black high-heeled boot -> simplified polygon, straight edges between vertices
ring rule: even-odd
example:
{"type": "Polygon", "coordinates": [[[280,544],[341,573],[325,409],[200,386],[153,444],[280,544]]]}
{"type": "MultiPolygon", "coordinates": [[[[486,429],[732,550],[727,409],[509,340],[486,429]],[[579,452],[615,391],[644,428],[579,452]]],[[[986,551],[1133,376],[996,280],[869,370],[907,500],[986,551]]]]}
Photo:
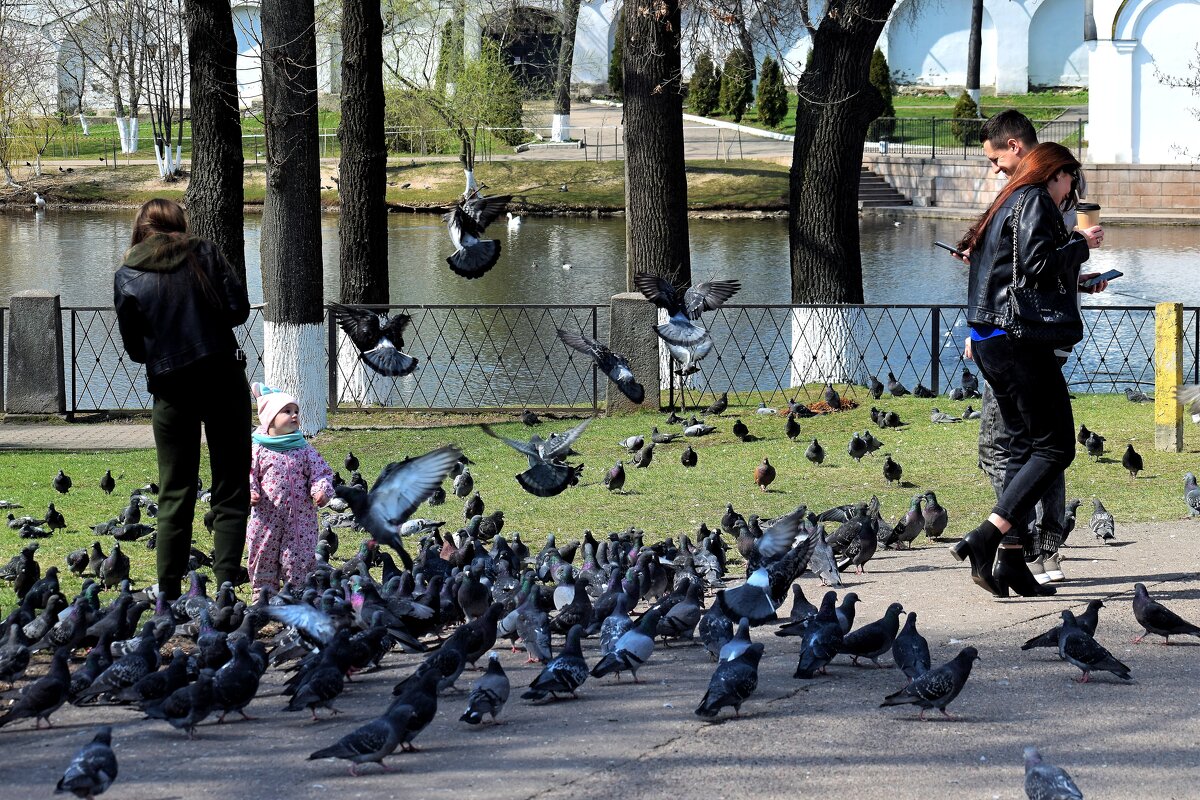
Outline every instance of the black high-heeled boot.
{"type": "Polygon", "coordinates": [[[1001,585],[997,584],[993,577],[993,566],[998,548],[1003,535],[992,523],[985,521],[981,526],[971,531],[949,548],[952,555],[959,561],[970,558],[972,580],[982,588],[998,597],[1008,597],[1007,590],[1001,585]]]}
{"type": "Polygon", "coordinates": [[[1057,594],[1053,586],[1039,584],[1030,571],[1021,548],[999,548],[993,575],[994,582],[1000,587],[1010,589],[1023,597],[1046,596],[1057,594]]]}

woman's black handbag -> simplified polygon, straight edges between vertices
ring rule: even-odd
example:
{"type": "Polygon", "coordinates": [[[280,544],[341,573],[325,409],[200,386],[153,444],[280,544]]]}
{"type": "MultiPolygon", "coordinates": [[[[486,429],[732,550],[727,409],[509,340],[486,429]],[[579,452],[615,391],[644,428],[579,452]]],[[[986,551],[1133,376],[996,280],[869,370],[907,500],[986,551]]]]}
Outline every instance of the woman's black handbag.
{"type": "Polygon", "coordinates": [[[1083,339],[1083,324],[1075,291],[1068,290],[1060,274],[1057,278],[1057,288],[1047,291],[1028,283],[1019,271],[1019,220],[1021,211],[1030,190],[1027,189],[1018,200],[1012,212],[1013,278],[1007,289],[1008,309],[1003,328],[1008,335],[1020,341],[1050,345],[1056,347],[1070,347],[1083,339]]]}

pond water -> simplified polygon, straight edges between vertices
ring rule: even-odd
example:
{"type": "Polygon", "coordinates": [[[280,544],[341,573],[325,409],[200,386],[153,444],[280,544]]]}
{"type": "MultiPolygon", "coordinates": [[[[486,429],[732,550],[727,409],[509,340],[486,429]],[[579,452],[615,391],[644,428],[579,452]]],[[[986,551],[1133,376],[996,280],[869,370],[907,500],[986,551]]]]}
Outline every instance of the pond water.
{"type": "MultiPolygon", "coordinates": [[[[524,303],[606,303],[611,295],[624,289],[625,226],[622,218],[526,217],[519,231],[509,232],[500,221],[489,232],[504,243],[500,264],[480,280],[465,281],[450,273],[443,259],[451,252],[445,226],[433,215],[389,215],[389,252],[392,303],[414,304],[524,303]]],[[[32,212],[0,213],[0,302],[17,291],[36,289],[60,292],[64,306],[111,306],[111,273],[127,245],[134,212],[51,210],[39,215],[32,212]]],[[[956,241],[966,224],[960,220],[906,219],[898,228],[888,219],[864,219],[861,223],[865,298],[868,303],[962,304],[965,294],[966,270],[932,244],[933,240],[956,241]]],[[[1200,306],[1200,227],[1123,226],[1110,228],[1103,250],[1095,252],[1090,263],[1097,272],[1118,267],[1126,276],[1114,283],[1110,294],[1089,298],[1089,304],[1143,304],[1169,300],[1200,306]]],[[[734,303],[787,303],[790,298],[786,222],[780,219],[695,220],[689,223],[695,279],[736,276],[744,285],[734,303]]],[[[327,214],[322,220],[325,297],[336,298],[338,291],[337,216],[327,214]]],[[[246,217],[246,252],[251,300],[262,301],[259,265],[260,218],[246,217]]]]}

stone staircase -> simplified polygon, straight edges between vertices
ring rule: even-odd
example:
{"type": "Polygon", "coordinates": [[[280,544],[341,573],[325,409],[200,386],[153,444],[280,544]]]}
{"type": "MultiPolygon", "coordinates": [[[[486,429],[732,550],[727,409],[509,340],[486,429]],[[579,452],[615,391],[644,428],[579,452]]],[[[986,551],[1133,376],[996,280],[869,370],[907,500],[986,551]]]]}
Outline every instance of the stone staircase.
{"type": "Polygon", "coordinates": [[[885,179],[871,171],[868,167],[864,165],[860,174],[859,193],[859,208],[872,207],[906,206],[912,204],[910,200],[893,188],[885,179]]]}

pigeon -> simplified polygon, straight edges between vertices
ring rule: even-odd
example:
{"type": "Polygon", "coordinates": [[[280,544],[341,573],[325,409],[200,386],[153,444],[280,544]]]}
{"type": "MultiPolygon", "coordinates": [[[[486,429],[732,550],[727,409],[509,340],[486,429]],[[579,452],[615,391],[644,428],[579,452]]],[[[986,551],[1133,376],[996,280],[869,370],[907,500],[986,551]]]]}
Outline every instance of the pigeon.
{"type": "Polygon", "coordinates": [[[1078,506],[1082,503],[1080,499],[1074,499],[1068,502],[1064,512],[1063,529],[1063,541],[1065,542],[1070,533],[1074,530],[1077,520],[1076,518],[1078,506]]]}
{"type": "Polygon", "coordinates": [[[577,625],[568,632],[565,644],[557,656],[550,660],[530,684],[530,689],[522,695],[522,699],[538,701],[550,696],[557,698],[557,694],[569,694],[574,698],[579,687],[586,681],[590,673],[583,657],[580,643],[583,633],[583,627],[577,625]]]}
{"type": "Polygon", "coordinates": [[[759,568],[752,573],[744,583],[732,589],[718,591],[714,602],[730,620],[746,617],[752,625],[760,625],[777,620],[777,606],[770,596],[770,577],[767,568],[759,568]]]}
{"type": "Polygon", "coordinates": [[[50,716],[66,702],[72,680],[66,664],[71,651],[66,647],[60,647],[56,651],[52,662],[48,671],[36,680],[24,686],[16,700],[0,718],[0,727],[14,721],[31,717],[35,717],[35,728],[40,730],[42,719],[51,727],[50,716]]]}
{"type": "MultiPolygon", "coordinates": [[[[1096,599],[1089,602],[1085,611],[1076,618],[1077,625],[1089,635],[1093,636],[1098,626],[1098,617],[1099,609],[1105,606],[1102,600],[1096,599]]],[[[1038,648],[1058,648],[1058,637],[1062,625],[1057,625],[1044,633],[1027,640],[1022,646],[1021,650],[1028,650],[1038,648]]]]}
{"type": "Polygon", "coordinates": [[[1044,762],[1037,748],[1031,746],[1024,748],[1025,781],[1024,786],[1028,800],[1083,800],[1083,795],[1071,778],[1063,769],[1044,762]]]}
{"type": "MultiPolygon", "coordinates": [[[[390,377],[401,377],[411,374],[420,362],[416,358],[403,352],[404,343],[403,336],[404,330],[411,322],[411,316],[402,312],[392,316],[363,308],[331,303],[330,307],[335,320],[360,353],[362,360],[377,373],[390,377]]],[[[353,472],[357,467],[350,467],[347,457],[347,469],[353,472]]]]}
{"type": "Polygon", "coordinates": [[[938,424],[949,424],[961,422],[961,418],[953,416],[939,410],[939,409],[935,407],[931,409],[931,422],[938,424]]]}
{"type": "Polygon", "coordinates": [[[1136,478],[1138,473],[1144,469],[1144,465],[1142,456],[1134,450],[1133,445],[1129,443],[1121,461],[1123,468],[1127,470],[1131,477],[1136,478]]]}
{"type": "Polygon", "coordinates": [[[1124,391],[1127,400],[1132,403],[1143,403],[1150,402],[1154,399],[1142,391],[1127,387],[1124,391]]]}
{"type": "Polygon", "coordinates": [[[607,472],[603,481],[606,488],[611,492],[619,492],[622,490],[626,480],[626,473],[624,467],[623,462],[617,461],[615,465],[607,472]]]}
{"type": "Polygon", "coordinates": [[[72,480],[61,468],[52,481],[52,485],[55,490],[62,494],[67,494],[72,486],[72,480]]]}
{"type": "Polygon", "coordinates": [[[804,626],[801,634],[802,640],[798,663],[793,677],[800,679],[813,679],[818,672],[824,674],[826,665],[834,658],[843,639],[843,632],[835,611],[836,594],[830,590],[824,595],[818,614],[804,626]]]}
{"type": "Polygon", "coordinates": [[[1132,641],[1139,644],[1146,635],[1153,634],[1165,637],[1163,645],[1170,645],[1170,635],[1191,635],[1200,637],[1200,627],[1188,622],[1161,604],[1151,599],[1144,584],[1138,582],[1134,587],[1133,612],[1136,620],[1145,632],[1132,641]]]}
{"type": "Polygon", "coordinates": [[[866,443],[856,431],[852,436],[847,448],[848,455],[857,462],[861,460],[868,452],[868,448],[866,443]]]}
{"type": "Polygon", "coordinates": [[[962,418],[965,420],[977,420],[981,419],[981,413],[968,404],[964,410],[962,418]]]}
{"type": "Polygon", "coordinates": [[[473,477],[468,469],[464,467],[461,473],[455,476],[453,483],[453,489],[456,496],[460,498],[465,498],[470,495],[473,490],[474,484],[473,477]]]}
{"type": "Polygon", "coordinates": [[[820,526],[815,537],[814,549],[810,558],[809,566],[812,572],[820,577],[822,585],[831,586],[839,586],[843,585],[832,548],[827,538],[824,527],[820,526]]]}
{"type": "Polygon", "coordinates": [[[1088,439],[1091,435],[1091,431],[1085,426],[1087,425],[1081,423],[1079,430],[1076,435],[1076,441],[1081,446],[1085,446],[1088,439]]]}
{"type": "Polygon", "coordinates": [[[921,709],[919,719],[924,720],[926,711],[936,708],[947,718],[954,719],[946,710],[946,706],[958,696],[970,675],[974,661],[980,659],[975,647],[964,647],[956,657],[945,664],[922,673],[901,690],[885,697],[880,707],[907,704],[917,704],[921,709]]]}
{"type": "Polygon", "coordinates": [[[1197,484],[1197,479],[1194,473],[1189,472],[1184,475],[1184,500],[1187,507],[1190,517],[1200,516],[1200,488],[1197,484]]]}
{"type": "Polygon", "coordinates": [[[734,436],[745,442],[750,434],[748,428],[740,418],[735,420],[731,430],[734,436]]]}
{"type": "Polygon", "coordinates": [[[930,399],[936,397],[936,394],[930,389],[926,387],[919,381],[915,388],[912,390],[912,395],[917,398],[930,399]]]}
{"type": "Polygon", "coordinates": [[[1117,659],[1090,635],[1080,628],[1073,613],[1065,609],[1062,613],[1062,624],[1059,631],[1058,647],[1060,658],[1083,670],[1078,682],[1085,683],[1089,681],[1089,674],[1093,671],[1108,671],[1127,681],[1132,679],[1129,668],[1117,659]]]}
{"type": "Polygon", "coordinates": [[[1105,454],[1105,444],[1106,438],[1095,432],[1091,432],[1088,437],[1085,443],[1085,448],[1089,456],[1098,460],[1105,454]]]}
{"type": "Polygon", "coordinates": [[[1094,509],[1090,524],[1091,530],[1097,539],[1106,543],[1115,538],[1115,521],[1111,513],[1107,511],[1099,499],[1095,498],[1093,502],[1094,509]]]}
{"type": "Polygon", "coordinates": [[[687,468],[695,467],[698,462],[698,457],[696,452],[689,444],[681,454],[680,460],[682,465],[687,468]]]}
{"type": "Polygon", "coordinates": [[[947,394],[948,399],[955,401],[961,401],[965,399],[966,395],[963,389],[956,387],[950,390],[947,394]]]}
{"type": "Polygon", "coordinates": [[[61,530],[66,528],[65,519],[61,512],[56,509],[53,503],[49,503],[45,518],[45,525],[52,530],[61,530]]]}
{"type": "Polygon", "coordinates": [[[353,472],[357,471],[360,466],[360,460],[354,455],[352,451],[349,450],[343,461],[344,465],[348,471],[353,472]]]}
{"type": "Polygon", "coordinates": [[[336,495],[348,502],[358,524],[368,532],[377,543],[389,545],[399,553],[407,566],[411,561],[401,542],[398,529],[441,483],[462,453],[453,447],[443,447],[418,457],[388,464],[382,471],[370,492],[347,485],[335,487],[336,495]]]}
{"type": "Polygon", "coordinates": [[[978,378],[964,365],[960,382],[966,397],[979,397],[980,395],[978,378]]]}
{"type": "Polygon", "coordinates": [[[599,678],[615,671],[619,679],[621,671],[628,671],[632,674],[634,682],[638,683],[637,672],[650,658],[654,650],[654,636],[663,611],[655,606],[645,613],[637,625],[622,635],[614,645],[614,650],[602,658],[590,672],[593,677],[599,678]]]}
{"type": "Polygon", "coordinates": [[[819,466],[823,463],[826,454],[824,448],[819,444],[818,440],[814,438],[805,452],[805,458],[815,465],[819,466]]]}
{"type": "Polygon", "coordinates": [[[578,332],[556,329],[557,335],[567,346],[588,356],[632,403],[641,404],[645,398],[645,391],[643,385],[637,381],[626,358],[614,352],[601,343],[578,332]]]}
{"type": "Polygon", "coordinates": [[[523,425],[530,427],[542,424],[541,419],[533,412],[526,408],[522,412],[519,418],[523,425]]]}
{"type": "Polygon", "coordinates": [[[900,482],[903,474],[903,467],[897,462],[888,453],[885,457],[882,472],[886,482],[890,484],[900,482]]]}
{"type": "Polygon", "coordinates": [[[697,421],[693,418],[691,422],[684,427],[683,431],[683,435],[689,437],[698,437],[708,435],[716,431],[715,426],[705,424],[697,421]]]}
{"type": "Polygon", "coordinates": [[[742,655],[752,644],[750,636],[750,621],[744,617],[739,620],[738,625],[731,638],[722,645],[718,654],[718,661],[732,660],[742,655]]]}
{"type": "Polygon", "coordinates": [[[680,363],[682,370],[687,371],[712,351],[714,342],[707,330],[697,323],[704,312],[719,308],[740,290],[740,282],[730,280],[719,280],[700,283],[681,292],[663,277],[649,273],[636,273],[633,281],[638,290],[657,307],[666,310],[669,316],[668,323],[655,326],[655,331],[664,342],[673,359],[680,363]]]}
{"type": "Polygon", "coordinates": [[[509,439],[496,433],[486,423],[480,426],[485,433],[503,442],[527,458],[529,469],[515,476],[519,485],[528,493],[541,497],[551,497],[559,494],[569,487],[577,476],[579,468],[563,461],[572,451],[571,446],[583,433],[591,422],[590,417],[567,432],[544,441],[537,433],[526,442],[509,439]]]}
{"type": "Polygon", "coordinates": [[[213,677],[213,688],[214,710],[221,711],[217,722],[222,723],[227,713],[235,710],[246,720],[254,719],[245,713],[244,709],[254,698],[258,691],[262,670],[254,665],[250,638],[246,636],[230,637],[229,646],[232,652],[232,657],[216,671],[213,677]]]}
{"type": "Polygon", "coordinates": [[[652,441],[636,453],[635,453],[631,461],[637,468],[646,468],[652,463],[655,445],[652,441]]]}
{"type": "Polygon", "coordinates": [[[114,542],[112,550],[109,554],[101,563],[98,575],[104,588],[112,588],[118,586],[121,582],[129,577],[130,569],[130,559],[121,550],[119,542],[114,542]]]}
{"type": "Polygon", "coordinates": [[[899,618],[903,611],[901,603],[891,603],[885,613],[884,617],[843,635],[843,639],[837,649],[839,653],[850,655],[853,664],[857,664],[860,657],[870,659],[877,667],[882,668],[877,658],[890,650],[899,629],[899,618]]]}
{"type": "Polygon", "coordinates": [[[931,668],[931,660],[928,642],[917,630],[917,612],[910,612],[903,627],[892,643],[892,656],[896,665],[911,681],[931,668]]]}
{"type": "Polygon", "coordinates": [[[490,716],[493,724],[507,701],[510,693],[510,682],[501,665],[498,654],[493,652],[490,656],[486,672],[472,686],[468,699],[467,708],[459,720],[472,725],[481,725],[485,714],[490,716]]]}
{"type": "Polygon", "coordinates": [[[865,385],[871,397],[876,400],[880,399],[884,391],[884,386],[879,380],[877,376],[872,375],[868,377],[868,379],[865,385]]]}
{"type": "Polygon", "coordinates": [[[736,716],[740,716],[740,706],[757,689],[758,679],[758,668],[764,649],[763,643],[752,643],[742,653],[729,659],[720,660],[710,679],[707,691],[694,713],[698,716],[715,719],[722,707],[733,706],[736,716]]]}
{"type": "Polygon", "coordinates": [[[922,512],[924,520],[924,531],[927,537],[935,539],[940,537],[948,525],[948,511],[938,503],[936,495],[932,490],[927,490],[924,495],[925,507],[922,512]]]}
{"type": "Polygon", "coordinates": [[[794,415],[789,413],[786,419],[785,428],[785,435],[790,441],[794,441],[798,437],[801,432],[801,428],[794,415]]]}
{"type": "Polygon", "coordinates": [[[358,777],[358,765],[364,763],[376,763],[387,771],[383,759],[392,754],[401,743],[414,714],[413,706],[405,704],[392,704],[383,715],[344,736],[335,744],[312,753],[307,759],[338,758],[351,761],[350,774],[358,777]]]}
{"type": "Polygon", "coordinates": [[[620,441],[618,444],[630,452],[635,453],[643,448],[645,444],[645,438],[640,435],[635,435],[620,441]]]}
{"type": "Polygon", "coordinates": [[[776,479],[776,468],[771,465],[768,458],[764,458],[762,463],[755,469],[754,476],[754,482],[760,487],[761,491],[766,492],[769,485],[776,479]]]}
{"type": "Polygon", "coordinates": [[[30,650],[21,640],[21,626],[17,624],[11,624],[4,644],[0,646],[0,681],[10,685],[23,675],[29,663],[30,657],[30,650]]]}
{"type": "Polygon", "coordinates": [[[823,393],[823,400],[829,407],[831,411],[837,411],[841,409],[842,400],[840,396],[830,383],[826,383],[823,393]]]}
{"type": "Polygon", "coordinates": [[[923,530],[925,523],[921,504],[924,499],[924,495],[915,495],[910,502],[910,507],[893,528],[889,529],[883,525],[879,526],[878,537],[887,537],[879,542],[887,548],[891,546],[909,548],[914,540],[923,530]]]}
{"type": "Polygon", "coordinates": [[[789,614],[789,619],[793,622],[802,622],[813,617],[818,613],[819,609],[807,599],[800,584],[795,582],[792,587],[793,598],[792,605],[789,614]]]}
{"type": "Polygon", "coordinates": [[[894,398],[898,398],[910,394],[907,388],[897,380],[893,373],[888,371],[887,389],[894,398]]]}
{"type": "Polygon", "coordinates": [[[468,279],[479,278],[491,269],[498,261],[501,251],[500,241],[496,239],[485,240],[480,238],[488,226],[505,211],[505,207],[511,199],[510,195],[486,198],[477,192],[455,205],[442,219],[447,223],[450,236],[455,252],[445,260],[454,273],[468,279]]]}
{"type": "Polygon", "coordinates": [[[82,747],[70,763],[56,785],[55,793],[72,793],[77,797],[90,799],[105,792],[112,784],[118,776],[118,764],[111,745],[112,739],[112,726],[101,726],[96,732],[90,742],[82,747]]]}
{"type": "Polygon", "coordinates": [[[707,407],[704,412],[705,416],[710,415],[720,416],[728,407],[728,392],[723,392],[720,397],[707,407]]]}

